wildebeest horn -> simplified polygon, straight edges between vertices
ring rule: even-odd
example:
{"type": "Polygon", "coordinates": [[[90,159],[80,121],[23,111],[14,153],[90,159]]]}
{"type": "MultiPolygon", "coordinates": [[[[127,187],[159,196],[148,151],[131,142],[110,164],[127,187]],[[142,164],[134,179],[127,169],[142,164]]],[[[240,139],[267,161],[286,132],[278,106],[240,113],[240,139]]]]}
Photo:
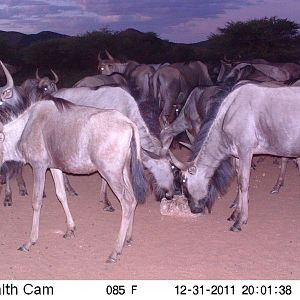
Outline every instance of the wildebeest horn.
{"type": "Polygon", "coordinates": [[[37,80],[41,80],[40,76],[39,75],[38,69],[37,67],[35,75],[37,80]]]}
{"type": "Polygon", "coordinates": [[[0,61],[1,65],[6,76],[7,83],[5,87],[4,86],[5,90],[7,88],[12,88],[14,85],[13,79],[10,73],[3,63],[2,63],[1,59],[0,61]]]}
{"type": "Polygon", "coordinates": [[[193,135],[186,129],[187,130],[185,130],[191,144],[193,143],[195,139],[193,135]]]}
{"type": "Polygon", "coordinates": [[[100,53],[100,50],[97,56],[98,61],[101,62],[102,61],[100,53]]]}
{"type": "Polygon", "coordinates": [[[226,55],[224,53],[223,60],[228,63],[230,62],[230,60],[228,60],[226,55]]]}
{"type": "Polygon", "coordinates": [[[114,59],[110,53],[106,50],[105,49],[106,56],[107,54],[108,59],[114,61],[114,59]]]}
{"type": "Polygon", "coordinates": [[[191,150],[192,149],[192,145],[187,143],[183,142],[180,141],[179,143],[187,148],[191,150]]]}
{"type": "Polygon", "coordinates": [[[55,83],[58,83],[59,79],[58,75],[51,69],[52,74],[53,74],[55,79],[55,83]]]}
{"type": "Polygon", "coordinates": [[[168,152],[173,164],[179,169],[182,170],[186,169],[186,165],[177,159],[173,153],[169,150],[168,152]]]}

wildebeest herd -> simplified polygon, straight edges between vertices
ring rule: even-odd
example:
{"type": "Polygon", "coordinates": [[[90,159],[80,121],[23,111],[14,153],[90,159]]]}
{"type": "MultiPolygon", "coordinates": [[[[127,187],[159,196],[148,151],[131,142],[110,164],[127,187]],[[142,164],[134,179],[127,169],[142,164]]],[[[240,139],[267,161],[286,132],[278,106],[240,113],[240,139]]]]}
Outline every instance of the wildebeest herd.
{"type": "Polygon", "coordinates": [[[98,171],[102,178],[101,197],[106,211],[114,211],[106,195],[108,184],[120,202],[122,210],[121,224],[115,247],[106,262],[115,262],[126,244],[131,242],[134,213],[137,203],[144,201],[149,179],[159,200],[163,198],[172,199],[175,193],[184,193],[192,213],[211,212],[217,194],[224,194],[235,173],[238,180],[238,190],[236,198],[231,207],[235,209],[229,219],[233,222],[231,231],[239,231],[248,219],[248,189],[253,155],[270,155],[282,157],[281,172],[272,192],[278,192],[283,183],[288,158],[295,158],[300,169],[300,126],[298,119],[300,112],[300,88],[297,81],[300,77],[300,65],[296,63],[271,63],[261,59],[237,62],[221,61],[216,82],[211,79],[206,65],[199,61],[170,64],[152,65],[140,64],[134,61],[119,62],[106,50],[107,60],[98,55],[98,75],[82,78],[70,88],[57,89],[58,75],[52,70],[54,80],[45,77],[41,78],[37,70],[34,78],[25,80],[20,86],[15,86],[11,73],[1,61],[1,66],[6,78],[6,85],[0,88],[0,150],[1,180],[5,187],[4,206],[12,206],[11,177],[16,177],[21,195],[28,194],[22,174],[22,166],[27,163],[32,167],[34,184],[32,197],[33,217],[31,233],[27,242],[19,248],[27,252],[38,240],[40,212],[44,195],[45,173],[49,168],[55,183],[56,194],[64,209],[67,220],[67,231],[64,238],[74,235],[75,224],[68,206],[66,192],[76,196],[74,188],[70,185],[66,173],[77,174],[89,174],[98,171]],[[184,162],[177,159],[172,152],[172,141],[183,131],[191,143],[181,143],[191,150],[190,160],[184,162]]]}

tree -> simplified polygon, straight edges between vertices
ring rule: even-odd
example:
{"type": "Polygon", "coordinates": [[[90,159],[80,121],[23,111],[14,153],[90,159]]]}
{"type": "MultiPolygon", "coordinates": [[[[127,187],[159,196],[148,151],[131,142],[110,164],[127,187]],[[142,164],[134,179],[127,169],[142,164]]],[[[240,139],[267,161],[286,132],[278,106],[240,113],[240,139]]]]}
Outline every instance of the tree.
{"type": "Polygon", "coordinates": [[[234,22],[228,22],[224,28],[218,28],[218,32],[210,36],[208,40],[208,47],[215,55],[215,57],[219,59],[225,57],[232,59],[245,59],[262,58],[273,61],[290,61],[299,58],[299,51],[297,45],[299,45],[299,36],[298,31],[300,27],[297,23],[284,19],[280,19],[276,17],[266,18],[256,19],[243,22],[242,21],[234,22]]]}

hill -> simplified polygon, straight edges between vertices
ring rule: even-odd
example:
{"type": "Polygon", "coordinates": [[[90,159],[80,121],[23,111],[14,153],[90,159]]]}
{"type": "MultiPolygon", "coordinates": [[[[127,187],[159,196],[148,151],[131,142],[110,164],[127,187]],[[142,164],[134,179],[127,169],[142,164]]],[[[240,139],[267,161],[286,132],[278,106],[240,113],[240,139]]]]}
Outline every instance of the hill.
{"type": "Polygon", "coordinates": [[[8,32],[4,31],[0,31],[0,40],[4,41],[5,42],[10,46],[14,48],[21,48],[30,46],[31,44],[35,42],[39,42],[48,40],[53,39],[66,38],[70,36],[66,35],[65,35],[49,31],[43,31],[36,34],[26,34],[18,32],[10,31],[8,32]]]}

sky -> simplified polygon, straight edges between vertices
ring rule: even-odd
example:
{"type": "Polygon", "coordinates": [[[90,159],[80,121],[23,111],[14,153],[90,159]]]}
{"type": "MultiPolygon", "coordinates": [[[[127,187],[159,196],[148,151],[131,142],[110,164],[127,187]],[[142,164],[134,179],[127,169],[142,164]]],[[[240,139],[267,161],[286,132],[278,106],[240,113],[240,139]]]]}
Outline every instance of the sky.
{"type": "Polygon", "coordinates": [[[175,0],[75,0],[0,0],[0,30],[7,31],[15,31],[28,34],[43,31],[51,31],[74,36],[101,29],[105,27],[114,31],[124,30],[128,28],[133,28],[143,32],[155,32],[160,38],[179,43],[192,43],[206,40],[210,34],[216,33],[218,27],[225,27],[227,22],[234,21],[244,21],[256,18],[276,16],[280,18],[286,18],[300,24],[300,0],[294,0],[175,0]]]}

